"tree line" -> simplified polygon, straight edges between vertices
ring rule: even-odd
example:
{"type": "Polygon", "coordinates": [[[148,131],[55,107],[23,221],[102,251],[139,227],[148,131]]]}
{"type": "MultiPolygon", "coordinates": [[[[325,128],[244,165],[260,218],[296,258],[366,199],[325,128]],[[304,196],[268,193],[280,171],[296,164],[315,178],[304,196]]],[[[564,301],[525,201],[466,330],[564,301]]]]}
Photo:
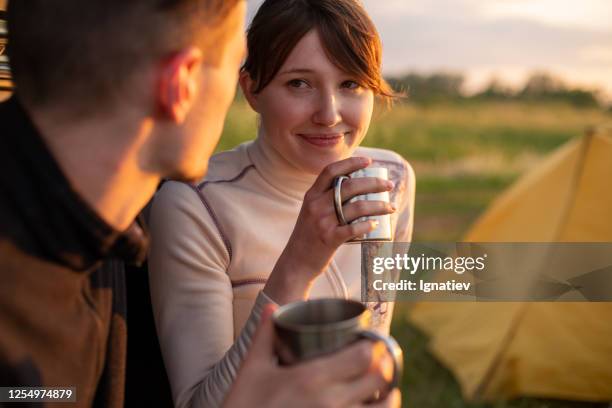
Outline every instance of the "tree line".
{"type": "Polygon", "coordinates": [[[599,89],[587,89],[569,86],[562,80],[546,72],[536,72],[529,76],[522,87],[515,89],[505,85],[501,81],[494,79],[481,91],[472,95],[466,95],[463,89],[465,78],[462,74],[448,73],[438,73],[426,74],[410,73],[402,76],[386,78],[394,90],[403,96],[400,100],[417,104],[429,104],[445,102],[482,101],[520,101],[541,103],[546,102],[553,102],[566,103],[579,108],[586,108],[603,107],[599,89]]]}

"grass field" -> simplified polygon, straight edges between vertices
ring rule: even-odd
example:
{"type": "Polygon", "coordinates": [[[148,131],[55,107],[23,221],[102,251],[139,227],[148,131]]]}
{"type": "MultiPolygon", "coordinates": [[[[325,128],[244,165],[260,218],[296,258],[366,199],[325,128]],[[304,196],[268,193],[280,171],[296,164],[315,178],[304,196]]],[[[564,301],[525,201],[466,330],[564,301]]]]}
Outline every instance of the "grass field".
{"type": "MultiPolygon", "coordinates": [[[[509,103],[442,105],[426,107],[399,105],[389,111],[379,111],[376,115],[364,144],[394,150],[407,159],[415,169],[417,181],[414,240],[449,242],[459,241],[470,225],[499,194],[521,175],[536,165],[548,153],[572,138],[579,137],[589,128],[612,123],[612,114],[597,109],[579,110],[565,105],[535,105],[515,102],[509,103]]],[[[435,360],[427,350],[427,339],[406,321],[406,305],[397,304],[392,331],[406,352],[406,372],[403,383],[404,408],[521,408],[604,407],[608,405],[529,399],[523,399],[493,404],[471,404],[464,401],[458,385],[449,372],[435,360]]],[[[219,149],[223,151],[255,136],[256,118],[244,102],[237,101],[231,109],[219,149]]]]}

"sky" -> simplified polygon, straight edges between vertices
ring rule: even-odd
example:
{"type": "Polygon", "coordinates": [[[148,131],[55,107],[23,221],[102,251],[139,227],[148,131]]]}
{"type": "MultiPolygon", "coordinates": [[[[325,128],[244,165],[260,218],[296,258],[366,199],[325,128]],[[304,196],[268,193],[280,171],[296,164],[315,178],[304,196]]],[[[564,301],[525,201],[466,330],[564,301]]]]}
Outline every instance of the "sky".
{"type": "MultiPolygon", "coordinates": [[[[465,74],[466,80],[465,91],[474,92],[485,86],[494,77],[510,86],[519,87],[529,74],[535,71],[547,71],[575,86],[604,89],[604,99],[612,102],[612,0],[363,0],[364,4],[380,33],[384,47],[383,72],[388,75],[395,75],[410,71],[425,73],[440,71],[465,74]]],[[[249,0],[249,20],[262,0],[249,0]]]]}

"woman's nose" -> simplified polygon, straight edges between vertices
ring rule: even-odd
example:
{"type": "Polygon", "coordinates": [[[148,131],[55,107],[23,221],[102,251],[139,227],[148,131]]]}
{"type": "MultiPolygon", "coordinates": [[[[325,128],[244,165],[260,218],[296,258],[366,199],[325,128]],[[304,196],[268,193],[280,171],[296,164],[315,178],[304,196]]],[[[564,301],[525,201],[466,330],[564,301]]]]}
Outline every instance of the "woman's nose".
{"type": "Polygon", "coordinates": [[[336,97],[337,96],[332,93],[321,95],[317,109],[313,116],[313,122],[318,125],[329,127],[332,127],[341,122],[342,118],[340,112],[340,108],[339,103],[336,97]]]}

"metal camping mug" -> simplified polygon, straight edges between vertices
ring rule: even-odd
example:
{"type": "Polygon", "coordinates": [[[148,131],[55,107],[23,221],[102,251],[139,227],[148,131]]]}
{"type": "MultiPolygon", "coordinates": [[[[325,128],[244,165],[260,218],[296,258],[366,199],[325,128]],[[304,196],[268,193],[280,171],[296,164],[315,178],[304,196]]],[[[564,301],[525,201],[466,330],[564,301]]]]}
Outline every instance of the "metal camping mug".
{"type": "MultiPolygon", "coordinates": [[[[355,238],[349,242],[381,242],[392,241],[391,214],[376,216],[362,217],[352,222],[354,223],[369,220],[374,220],[379,222],[378,226],[370,232],[360,237],[355,238]]],[[[385,168],[366,168],[353,172],[348,176],[353,179],[355,178],[372,177],[388,180],[388,170],[385,168]]],[[[350,203],[363,200],[372,201],[383,201],[389,203],[390,199],[389,192],[382,192],[380,193],[372,193],[356,196],[349,200],[350,203]]]]}
{"type": "Polygon", "coordinates": [[[274,312],[273,319],[276,333],[275,346],[281,364],[290,365],[305,360],[337,351],[361,339],[369,339],[375,341],[382,341],[393,359],[394,370],[390,388],[398,387],[403,369],[403,356],[401,348],[392,337],[383,335],[368,329],[370,325],[370,311],[361,303],[356,301],[337,298],[324,298],[306,301],[299,301],[282,306],[274,312]]]}

